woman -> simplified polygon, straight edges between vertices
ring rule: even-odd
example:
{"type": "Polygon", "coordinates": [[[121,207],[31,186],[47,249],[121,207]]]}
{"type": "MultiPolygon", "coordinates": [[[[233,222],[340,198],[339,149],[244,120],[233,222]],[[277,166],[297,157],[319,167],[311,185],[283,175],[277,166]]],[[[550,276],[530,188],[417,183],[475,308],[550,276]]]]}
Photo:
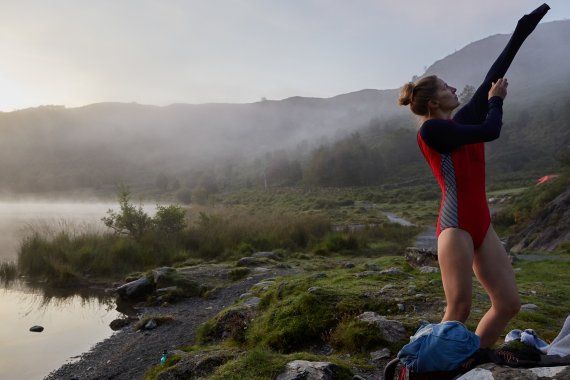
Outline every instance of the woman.
{"type": "Polygon", "coordinates": [[[418,132],[418,143],[442,190],[442,201],[437,225],[438,245],[438,258],[447,305],[443,321],[454,320],[464,322],[470,314],[472,291],[472,270],[490,297],[491,307],[479,322],[476,333],[480,338],[481,349],[492,347],[508,323],[517,313],[521,306],[513,270],[503,246],[490,223],[490,215],[485,190],[485,170],[484,143],[499,138],[502,122],[502,104],[507,92],[508,83],[504,76],[519,48],[549,9],[545,3],[530,14],[522,17],[504,50],[493,64],[483,82],[470,101],[452,117],[452,111],[460,105],[455,89],[436,76],[427,76],[414,83],[408,83],[402,87],[399,101],[400,105],[410,105],[411,111],[421,117],[421,126],[418,132]]]}

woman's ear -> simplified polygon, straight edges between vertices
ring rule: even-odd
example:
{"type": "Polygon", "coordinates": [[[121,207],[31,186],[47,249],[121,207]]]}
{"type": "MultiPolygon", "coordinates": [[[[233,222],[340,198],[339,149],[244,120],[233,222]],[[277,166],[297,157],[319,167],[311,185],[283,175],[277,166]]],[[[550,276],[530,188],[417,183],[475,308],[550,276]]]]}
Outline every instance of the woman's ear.
{"type": "Polygon", "coordinates": [[[428,102],[428,107],[433,108],[438,108],[439,106],[439,101],[431,99],[428,102]]]}

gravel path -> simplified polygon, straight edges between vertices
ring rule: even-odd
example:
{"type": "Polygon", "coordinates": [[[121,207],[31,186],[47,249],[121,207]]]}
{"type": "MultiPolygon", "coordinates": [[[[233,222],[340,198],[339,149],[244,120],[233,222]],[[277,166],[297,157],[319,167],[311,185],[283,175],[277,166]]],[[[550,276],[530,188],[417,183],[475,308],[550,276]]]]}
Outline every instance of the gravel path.
{"type": "Polygon", "coordinates": [[[289,274],[292,270],[273,271],[272,271],[235,283],[218,290],[214,296],[208,299],[202,298],[188,298],[168,307],[151,307],[140,310],[142,315],[153,314],[169,315],[174,317],[174,321],[161,325],[154,330],[142,332],[135,331],[132,325],[126,327],[105,340],[97,344],[88,352],[82,355],[78,362],[66,364],[49,374],[44,380],[110,380],[131,380],[142,379],[146,370],[159,363],[162,352],[194,344],[198,326],[214,316],[220,311],[231,304],[258,282],[266,278],[278,275],[289,274]]]}

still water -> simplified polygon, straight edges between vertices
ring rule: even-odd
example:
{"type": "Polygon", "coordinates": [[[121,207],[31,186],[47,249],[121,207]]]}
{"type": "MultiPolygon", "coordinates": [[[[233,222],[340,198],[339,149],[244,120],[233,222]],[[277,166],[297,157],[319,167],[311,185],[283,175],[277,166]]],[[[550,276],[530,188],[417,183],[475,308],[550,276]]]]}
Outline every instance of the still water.
{"type": "MultiPolygon", "coordinates": [[[[9,285],[0,286],[0,379],[21,380],[43,379],[51,371],[70,361],[75,360],[82,353],[87,351],[96,343],[110,336],[113,332],[109,326],[109,322],[123,315],[115,310],[115,301],[101,291],[91,290],[84,290],[80,292],[73,290],[50,289],[41,284],[30,284],[23,281],[18,281],[9,285]],[[44,326],[44,331],[40,333],[29,332],[29,328],[35,325],[44,326]]],[[[86,229],[104,229],[101,219],[109,208],[118,209],[118,204],[96,203],[44,202],[0,202],[0,261],[16,261],[18,247],[22,238],[32,230],[45,229],[55,230],[64,228],[79,232],[86,229]]],[[[145,210],[152,215],[155,206],[144,206],[145,210]]]]}

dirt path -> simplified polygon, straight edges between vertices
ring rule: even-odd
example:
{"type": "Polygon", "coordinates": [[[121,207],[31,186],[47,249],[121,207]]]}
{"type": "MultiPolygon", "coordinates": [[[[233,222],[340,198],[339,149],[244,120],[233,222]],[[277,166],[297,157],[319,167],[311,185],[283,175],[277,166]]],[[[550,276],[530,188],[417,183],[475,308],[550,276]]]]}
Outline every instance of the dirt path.
{"type": "Polygon", "coordinates": [[[188,298],[169,307],[153,307],[142,310],[143,315],[156,314],[173,316],[174,321],[160,326],[154,330],[142,332],[134,331],[132,324],[107,339],[97,344],[88,352],[82,355],[78,362],[64,365],[47,376],[44,380],[97,380],[131,380],[142,379],[146,370],[159,363],[162,352],[194,344],[197,328],[224,308],[234,303],[240,295],[246,292],[256,283],[266,278],[287,274],[292,271],[279,271],[273,270],[249,279],[238,282],[217,291],[213,298],[188,298]]]}

